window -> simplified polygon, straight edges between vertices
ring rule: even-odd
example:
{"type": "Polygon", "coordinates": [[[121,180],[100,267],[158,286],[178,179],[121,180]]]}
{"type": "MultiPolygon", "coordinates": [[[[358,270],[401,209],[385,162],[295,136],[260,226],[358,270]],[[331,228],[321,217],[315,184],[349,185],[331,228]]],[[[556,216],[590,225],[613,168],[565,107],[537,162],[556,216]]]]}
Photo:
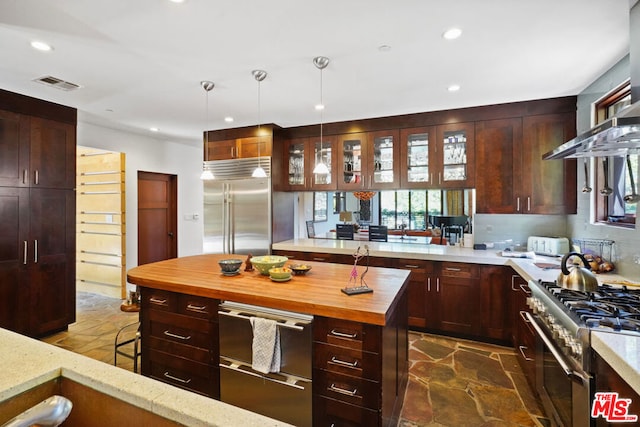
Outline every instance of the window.
{"type": "Polygon", "coordinates": [[[313,201],[314,210],[313,213],[313,222],[320,222],[327,221],[327,216],[328,214],[327,209],[328,205],[327,192],[314,192],[313,201]]]}
{"type": "MultiPolygon", "coordinates": [[[[595,190],[596,218],[597,222],[605,223],[618,226],[631,228],[635,227],[636,209],[637,203],[625,203],[625,196],[630,196],[638,190],[631,185],[631,175],[633,175],[635,185],[637,185],[638,167],[638,154],[632,154],[627,157],[617,157],[595,158],[595,190]],[[607,197],[601,193],[601,189],[608,187],[613,191],[607,197]],[[605,171],[608,171],[607,178],[605,181],[605,171]]],[[[626,82],[596,103],[594,110],[594,123],[598,124],[610,118],[622,109],[631,104],[630,83],[626,82]]]]}
{"type": "Polygon", "coordinates": [[[386,226],[391,229],[397,229],[405,227],[409,229],[424,229],[428,228],[427,219],[429,215],[440,215],[442,212],[442,206],[443,194],[442,190],[418,190],[416,191],[404,190],[402,191],[382,191],[379,193],[380,197],[380,224],[386,226]]]}

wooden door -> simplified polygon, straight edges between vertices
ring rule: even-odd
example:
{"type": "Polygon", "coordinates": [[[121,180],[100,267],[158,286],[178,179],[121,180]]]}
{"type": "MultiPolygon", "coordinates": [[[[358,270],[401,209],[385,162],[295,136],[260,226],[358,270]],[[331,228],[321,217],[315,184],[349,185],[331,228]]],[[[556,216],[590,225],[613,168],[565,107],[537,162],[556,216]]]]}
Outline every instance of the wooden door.
{"type": "Polygon", "coordinates": [[[368,153],[366,157],[367,163],[365,170],[368,175],[369,183],[365,184],[366,188],[373,189],[396,189],[400,181],[399,175],[400,139],[398,130],[388,130],[386,131],[370,132],[368,135],[368,153]]]}
{"type": "Polygon", "coordinates": [[[402,129],[400,132],[400,138],[401,150],[400,157],[401,189],[407,189],[414,188],[421,189],[433,187],[433,179],[434,167],[432,163],[436,157],[435,146],[436,137],[435,132],[435,128],[431,127],[402,129]]]}
{"type": "Polygon", "coordinates": [[[509,214],[518,212],[518,207],[522,208],[522,198],[520,192],[523,171],[521,155],[522,149],[522,119],[518,118],[484,121],[476,123],[476,213],[492,213],[509,214]],[[521,202],[517,203],[520,196],[521,202]]]}
{"type": "Polygon", "coordinates": [[[6,111],[0,111],[0,186],[10,186],[15,187],[28,185],[29,155],[29,117],[6,111]]]}
{"type": "Polygon", "coordinates": [[[154,262],[177,257],[177,176],[173,175],[138,171],[138,265],[154,262]]]}
{"type": "Polygon", "coordinates": [[[434,159],[429,159],[429,163],[435,167],[434,174],[434,185],[438,188],[473,188],[475,176],[474,170],[475,162],[475,150],[474,146],[475,134],[475,130],[474,123],[454,123],[452,124],[437,126],[436,131],[436,149],[437,154],[434,159]]]}

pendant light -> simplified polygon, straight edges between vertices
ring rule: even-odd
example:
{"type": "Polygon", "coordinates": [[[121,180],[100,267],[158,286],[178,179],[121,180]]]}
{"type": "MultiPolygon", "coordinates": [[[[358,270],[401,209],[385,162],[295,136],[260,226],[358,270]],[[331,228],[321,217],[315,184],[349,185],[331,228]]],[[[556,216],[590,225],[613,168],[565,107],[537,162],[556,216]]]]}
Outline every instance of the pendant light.
{"type": "Polygon", "coordinates": [[[323,139],[323,112],[324,108],[323,99],[323,87],[322,72],[324,68],[326,68],[329,63],[329,58],[322,56],[318,56],[313,59],[313,63],[320,71],[320,103],[317,107],[320,111],[320,141],[319,160],[316,164],[313,171],[314,174],[325,175],[329,175],[329,170],[326,164],[322,161],[323,139]]]}
{"type": "MultiPolygon", "coordinates": [[[[208,141],[209,123],[209,93],[215,86],[213,82],[209,81],[201,81],[200,83],[202,88],[206,91],[206,122],[205,139],[204,143],[206,149],[206,145],[208,141]]],[[[203,180],[213,180],[214,176],[211,170],[210,171],[203,162],[203,171],[200,178],[203,180]]]]}
{"type": "MultiPolygon", "coordinates": [[[[257,82],[258,86],[258,138],[260,138],[261,134],[261,98],[260,85],[263,80],[267,77],[267,72],[263,70],[253,70],[252,74],[257,82]]],[[[251,177],[258,178],[266,178],[267,176],[265,170],[261,167],[260,152],[260,139],[258,139],[258,165],[254,170],[251,177]]]]}

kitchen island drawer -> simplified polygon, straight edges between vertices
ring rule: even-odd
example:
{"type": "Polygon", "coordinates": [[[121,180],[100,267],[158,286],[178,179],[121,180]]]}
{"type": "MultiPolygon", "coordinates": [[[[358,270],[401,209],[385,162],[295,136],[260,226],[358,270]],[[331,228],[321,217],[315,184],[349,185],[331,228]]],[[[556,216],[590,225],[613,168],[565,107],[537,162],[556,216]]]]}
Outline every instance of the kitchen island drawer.
{"type": "Polygon", "coordinates": [[[208,364],[212,364],[216,362],[214,355],[214,352],[207,348],[201,348],[162,339],[155,336],[150,336],[143,345],[147,349],[155,351],[160,351],[165,353],[192,360],[201,363],[208,364]]]}
{"type": "Polygon", "coordinates": [[[322,343],[316,343],[315,349],[314,366],[315,368],[361,378],[379,381],[381,376],[381,360],[379,354],[322,343]]]}
{"type": "Polygon", "coordinates": [[[178,308],[177,312],[184,315],[189,316],[206,319],[213,321],[217,321],[218,307],[219,301],[215,299],[184,294],[179,294],[178,299],[178,308]]]}
{"type": "Polygon", "coordinates": [[[363,407],[373,409],[379,408],[381,404],[381,395],[379,382],[326,371],[317,369],[314,369],[313,384],[314,395],[321,395],[344,402],[363,407]]]}
{"type": "Polygon", "coordinates": [[[218,399],[219,399],[219,368],[214,366],[179,357],[159,351],[149,350],[147,359],[143,358],[143,374],[172,385],[218,399]]]}
{"type": "Polygon", "coordinates": [[[315,395],[313,400],[314,410],[314,414],[313,425],[320,427],[359,427],[363,426],[372,427],[379,427],[381,420],[379,411],[373,410],[350,404],[323,396],[315,395]]]}
{"type": "Polygon", "coordinates": [[[380,329],[374,325],[351,321],[317,316],[314,319],[314,341],[327,343],[333,345],[376,353],[380,352],[379,346],[382,340],[380,334],[380,329]]]}
{"type": "Polygon", "coordinates": [[[471,278],[479,278],[480,273],[478,265],[461,263],[442,262],[440,275],[444,277],[471,278]]]}
{"type": "Polygon", "coordinates": [[[177,312],[178,306],[178,294],[171,292],[162,290],[147,288],[141,288],[141,303],[143,308],[173,312],[177,312]]]}
{"type": "Polygon", "coordinates": [[[160,312],[153,310],[149,310],[147,322],[143,323],[143,331],[149,335],[170,341],[201,348],[212,349],[214,345],[216,337],[216,329],[215,324],[205,321],[178,314],[160,312]]]}

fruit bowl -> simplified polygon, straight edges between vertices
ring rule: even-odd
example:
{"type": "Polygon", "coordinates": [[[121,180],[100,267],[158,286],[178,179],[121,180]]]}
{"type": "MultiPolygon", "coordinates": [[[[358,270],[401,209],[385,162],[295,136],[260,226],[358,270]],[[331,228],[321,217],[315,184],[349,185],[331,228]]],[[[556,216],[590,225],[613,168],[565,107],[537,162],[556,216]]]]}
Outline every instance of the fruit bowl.
{"type": "Polygon", "coordinates": [[[292,270],[290,268],[286,267],[276,267],[275,268],[271,268],[268,272],[271,279],[275,281],[285,281],[290,279],[292,274],[292,270]]]}
{"type": "Polygon", "coordinates": [[[263,275],[269,275],[269,269],[277,267],[283,267],[288,258],[284,256],[268,255],[264,256],[252,257],[250,261],[253,267],[254,267],[263,275]]]}
{"type": "Polygon", "coordinates": [[[218,263],[223,273],[237,273],[241,266],[243,261],[240,259],[224,259],[219,261],[218,262],[218,263]]]}
{"type": "Polygon", "coordinates": [[[290,265],[289,267],[293,272],[296,275],[303,275],[307,273],[311,268],[311,266],[304,264],[293,264],[295,265],[290,265]]]}

